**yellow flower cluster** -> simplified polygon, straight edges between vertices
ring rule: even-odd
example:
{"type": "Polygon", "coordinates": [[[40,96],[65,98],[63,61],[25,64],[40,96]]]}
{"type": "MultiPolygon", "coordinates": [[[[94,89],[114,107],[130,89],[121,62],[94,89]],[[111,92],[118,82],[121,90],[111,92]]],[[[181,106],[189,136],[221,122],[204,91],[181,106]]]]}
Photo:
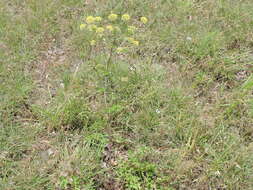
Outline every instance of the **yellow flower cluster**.
{"type": "Polygon", "coordinates": [[[149,20],[145,17],[141,17],[140,20],[142,23],[146,24],[148,21],[149,20]]]}
{"type": "Polygon", "coordinates": [[[88,16],[86,19],[86,23],[89,24],[91,24],[95,22],[97,20],[92,16],[88,16]]]}
{"type": "MultiPolygon", "coordinates": [[[[81,23],[79,27],[81,31],[86,30],[94,33],[90,33],[91,35],[95,34],[97,35],[93,37],[95,38],[89,41],[91,46],[95,46],[97,43],[97,37],[101,38],[106,39],[106,31],[110,36],[109,38],[113,37],[110,35],[123,35],[122,37],[134,34],[137,30],[136,26],[130,25],[122,25],[118,24],[114,21],[120,21],[120,20],[126,23],[130,23],[131,16],[127,13],[120,16],[116,14],[112,13],[107,16],[107,20],[104,21],[102,17],[98,16],[87,16],[85,19],[85,23],[81,23]],[[108,21],[114,23],[112,24],[108,24],[108,21]],[[107,24],[108,25],[103,25],[103,23],[107,24]]],[[[135,46],[139,46],[140,42],[137,40],[131,37],[126,37],[126,42],[135,46]]],[[[115,49],[117,53],[123,53],[128,48],[126,47],[119,47],[115,49]]],[[[146,17],[142,16],[139,21],[145,24],[149,21],[146,17]]],[[[123,43],[120,44],[122,45],[125,43],[124,40],[123,43]]],[[[118,38],[121,39],[121,37],[118,38]]]]}
{"type": "Polygon", "coordinates": [[[102,27],[97,27],[96,32],[96,33],[100,33],[100,34],[104,32],[104,28],[102,27]]]}
{"type": "Polygon", "coordinates": [[[114,21],[117,20],[118,16],[117,14],[113,14],[113,13],[109,15],[108,18],[110,21],[114,21]]]}
{"type": "Polygon", "coordinates": [[[127,21],[130,20],[130,16],[127,14],[123,14],[121,18],[123,21],[127,21]]]}
{"type": "Polygon", "coordinates": [[[85,20],[87,24],[91,24],[97,22],[101,22],[102,21],[102,17],[99,16],[95,17],[91,16],[88,16],[88,18],[87,16],[85,20]]]}

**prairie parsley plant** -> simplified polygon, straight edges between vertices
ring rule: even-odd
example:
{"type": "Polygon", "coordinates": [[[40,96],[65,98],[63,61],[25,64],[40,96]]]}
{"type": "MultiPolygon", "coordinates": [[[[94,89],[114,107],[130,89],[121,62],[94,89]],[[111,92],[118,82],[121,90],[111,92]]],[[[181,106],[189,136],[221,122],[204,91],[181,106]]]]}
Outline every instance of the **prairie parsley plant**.
{"type": "Polygon", "coordinates": [[[128,14],[119,14],[111,13],[104,17],[90,15],[85,18],[85,23],[81,23],[79,27],[80,33],[84,41],[82,42],[86,48],[86,54],[87,60],[85,62],[92,63],[95,68],[97,65],[101,65],[101,60],[99,63],[95,60],[99,57],[103,57],[102,60],[104,67],[100,67],[106,69],[103,73],[107,73],[106,78],[111,77],[107,74],[112,72],[112,68],[115,68],[119,59],[124,62],[125,62],[131,66],[128,59],[133,59],[136,55],[137,50],[141,48],[143,34],[145,31],[145,25],[143,25],[149,21],[146,17],[138,17],[142,19],[136,20],[128,14]]]}
{"type": "MultiPolygon", "coordinates": [[[[101,78],[103,80],[102,85],[103,85],[105,102],[106,104],[106,97],[111,89],[113,85],[114,75],[117,70],[122,64],[126,64],[129,69],[129,72],[134,73],[135,67],[130,60],[134,60],[137,54],[136,53],[141,47],[143,35],[145,32],[145,25],[149,20],[145,17],[138,17],[142,19],[136,20],[128,14],[119,14],[111,13],[104,17],[88,15],[85,19],[85,23],[81,23],[79,26],[79,32],[82,37],[82,41],[85,52],[85,62],[91,65],[94,70],[101,78]]],[[[129,80],[126,78],[120,82],[126,82],[129,80]]]]}

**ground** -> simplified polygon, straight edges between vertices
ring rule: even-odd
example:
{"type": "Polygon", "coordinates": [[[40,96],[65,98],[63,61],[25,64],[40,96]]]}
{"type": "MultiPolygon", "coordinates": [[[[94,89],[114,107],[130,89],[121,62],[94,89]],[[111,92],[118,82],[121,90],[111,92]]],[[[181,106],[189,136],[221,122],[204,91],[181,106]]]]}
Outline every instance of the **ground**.
{"type": "Polygon", "coordinates": [[[253,18],[253,5],[251,0],[201,0],[134,0],[54,0],[23,0],[0,0],[0,189],[6,190],[69,189],[101,190],[146,189],[176,190],[187,189],[239,189],[248,190],[253,189],[253,18]],[[145,15],[149,21],[145,24],[134,23],[146,29],[138,32],[139,46],[133,49],[131,56],[121,53],[111,55],[102,44],[91,46],[88,35],[79,27],[88,15],[101,16],[104,20],[112,12],[119,15],[128,13],[134,21],[145,15]]]}

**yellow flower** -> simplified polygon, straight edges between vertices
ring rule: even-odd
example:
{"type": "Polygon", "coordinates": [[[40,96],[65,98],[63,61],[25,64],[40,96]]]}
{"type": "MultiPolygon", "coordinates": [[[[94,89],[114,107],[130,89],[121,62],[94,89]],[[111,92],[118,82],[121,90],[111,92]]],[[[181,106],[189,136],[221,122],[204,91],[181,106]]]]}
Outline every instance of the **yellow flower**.
{"type": "Polygon", "coordinates": [[[90,43],[91,46],[93,46],[97,43],[96,42],[95,40],[91,40],[90,43]]]}
{"type": "Polygon", "coordinates": [[[135,40],[130,43],[134,44],[132,45],[139,46],[139,41],[135,40]]]}
{"type": "Polygon", "coordinates": [[[96,29],[96,33],[100,33],[100,34],[104,32],[104,28],[103,27],[99,27],[96,29]]]}
{"type": "Polygon", "coordinates": [[[127,32],[133,33],[134,33],[134,32],[136,29],[137,28],[133,26],[129,26],[127,30],[129,31],[127,32]]]}
{"type": "Polygon", "coordinates": [[[130,18],[131,17],[127,14],[123,14],[121,18],[123,21],[128,21],[130,18]]]}
{"type": "Polygon", "coordinates": [[[96,22],[101,22],[102,20],[103,19],[99,16],[95,17],[95,19],[96,22]]]}
{"type": "Polygon", "coordinates": [[[95,22],[95,18],[93,16],[89,16],[86,18],[86,22],[89,24],[94,23],[95,22]]]}
{"type": "Polygon", "coordinates": [[[108,18],[110,21],[115,21],[117,19],[118,15],[112,13],[112,14],[109,15],[108,18]]]}
{"type": "Polygon", "coordinates": [[[111,25],[107,25],[106,28],[108,30],[111,32],[113,31],[113,26],[111,25]]]}
{"type": "Polygon", "coordinates": [[[140,20],[142,23],[146,24],[148,21],[149,20],[145,17],[141,17],[140,20]]]}
{"type": "Polygon", "coordinates": [[[84,30],[86,26],[86,24],[81,24],[80,26],[80,30],[84,30]]]}
{"type": "Polygon", "coordinates": [[[94,24],[92,25],[88,25],[88,30],[92,32],[92,31],[96,31],[98,27],[94,24]]]}

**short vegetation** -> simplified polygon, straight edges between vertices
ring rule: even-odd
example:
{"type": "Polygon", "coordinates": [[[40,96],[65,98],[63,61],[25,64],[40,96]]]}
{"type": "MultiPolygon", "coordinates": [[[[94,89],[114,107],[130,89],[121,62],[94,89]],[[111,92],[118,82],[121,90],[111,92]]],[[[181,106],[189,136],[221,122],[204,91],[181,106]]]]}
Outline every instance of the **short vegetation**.
{"type": "Polygon", "coordinates": [[[79,0],[0,0],[0,190],[37,190],[41,189],[78,190],[208,190],[249,190],[253,189],[253,5],[251,0],[238,1],[232,0],[155,0],[111,0],[107,1],[79,0]]]}

